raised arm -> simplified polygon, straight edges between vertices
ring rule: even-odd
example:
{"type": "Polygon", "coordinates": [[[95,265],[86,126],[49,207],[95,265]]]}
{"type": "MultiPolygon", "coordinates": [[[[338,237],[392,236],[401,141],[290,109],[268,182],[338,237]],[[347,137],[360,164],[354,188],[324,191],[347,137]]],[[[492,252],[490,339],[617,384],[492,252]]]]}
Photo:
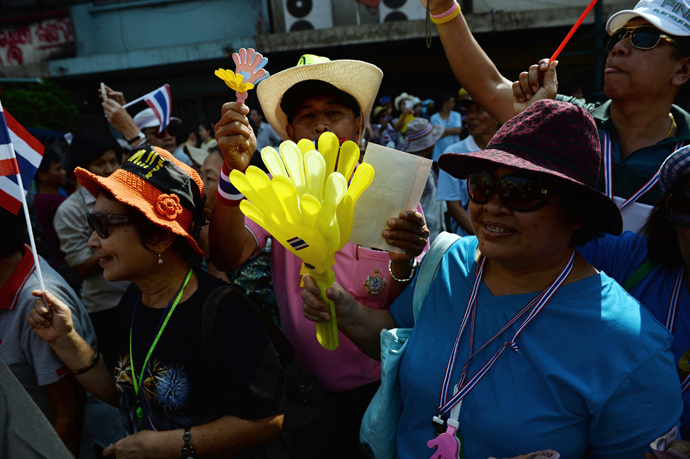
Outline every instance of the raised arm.
{"type": "MultiPolygon", "coordinates": [[[[458,81],[468,92],[472,98],[488,111],[494,119],[503,123],[526,108],[529,104],[529,99],[515,104],[514,99],[513,83],[501,74],[495,65],[473,37],[464,17],[461,12],[456,18],[436,26],[443,45],[447,58],[458,81]]],[[[439,15],[451,9],[456,0],[428,0],[431,15],[439,15]]],[[[554,98],[556,94],[552,87],[547,87],[543,93],[544,97],[554,98]]],[[[419,0],[425,8],[427,0],[419,0]]],[[[529,75],[535,75],[534,71],[530,69],[529,75]]],[[[535,94],[539,89],[533,91],[535,94]]]]}
{"type": "MultiPolygon", "coordinates": [[[[224,199],[219,188],[217,200],[212,213],[209,232],[209,238],[210,256],[215,267],[222,270],[228,270],[240,266],[250,258],[257,251],[257,242],[253,235],[244,225],[244,216],[239,208],[239,201],[224,199]]],[[[234,169],[245,171],[256,148],[256,138],[247,118],[250,109],[245,105],[235,102],[230,102],[223,105],[221,119],[215,126],[215,136],[224,159],[223,171],[220,181],[220,187],[228,186],[227,174],[234,169]]]]}
{"type": "MultiPolygon", "coordinates": [[[[468,26],[462,13],[446,23],[436,25],[448,60],[458,81],[476,101],[490,113],[492,117],[502,123],[514,116],[512,82],[499,73],[498,69],[474,38],[468,26]]],[[[428,0],[431,15],[439,15],[449,10],[456,0],[428,0]]],[[[427,0],[420,0],[422,4],[426,9],[427,0]]]]}

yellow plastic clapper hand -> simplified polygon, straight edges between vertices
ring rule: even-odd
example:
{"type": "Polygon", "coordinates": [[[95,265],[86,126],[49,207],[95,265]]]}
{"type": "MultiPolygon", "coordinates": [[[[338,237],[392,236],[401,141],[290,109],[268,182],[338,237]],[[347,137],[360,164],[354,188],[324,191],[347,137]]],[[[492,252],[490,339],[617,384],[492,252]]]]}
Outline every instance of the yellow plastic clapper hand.
{"type": "Polygon", "coordinates": [[[304,165],[303,164],[303,154],[297,145],[291,141],[283,141],[279,148],[281,157],[292,182],[294,183],[298,196],[302,195],[306,189],[304,165]]]}
{"type": "Polygon", "coordinates": [[[323,199],[323,188],[326,169],[326,164],[322,155],[313,150],[304,154],[304,161],[305,173],[308,192],[319,199],[323,199]]]}
{"type": "Polygon", "coordinates": [[[374,178],[374,167],[367,163],[361,163],[355,172],[346,193],[337,209],[336,215],[340,230],[341,243],[339,249],[342,249],[349,239],[352,230],[354,209],[356,202],[362,194],[369,186],[372,182],[374,178]]]}
{"type": "Polygon", "coordinates": [[[283,176],[288,177],[287,172],[278,152],[271,146],[266,146],[261,151],[261,156],[264,163],[267,168],[273,177],[279,176],[283,176]]]}
{"type": "Polygon", "coordinates": [[[351,178],[354,170],[360,156],[360,150],[356,143],[351,141],[346,141],[341,145],[340,150],[337,167],[337,172],[341,173],[349,182],[351,178]]]}
{"type": "Polygon", "coordinates": [[[244,174],[236,170],[230,173],[230,181],[249,199],[241,202],[240,210],[251,219],[268,231],[274,239],[319,273],[327,269],[328,254],[330,250],[323,236],[318,230],[315,223],[321,210],[321,201],[305,192],[300,199],[300,206],[296,205],[297,201],[296,191],[291,180],[282,176],[275,177],[271,180],[262,170],[251,165],[244,174]],[[309,225],[305,225],[303,212],[306,207],[309,225]]]}
{"type": "Polygon", "coordinates": [[[318,142],[318,150],[325,159],[326,166],[325,171],[327,176],[334,172],[335,172],[336,164],[338,158],[339,148],[340,147],[339,140],[336,135],[330,132],[327,132],[320,136],[318,142]]]}
{"type": "Polygon", "coordinates": [[[319,151],[315,150],[313,142],[303,139],[296,144],[288,140],[281,144],[279,153],[271,147],[264,148],[261,153],[264,162],[272,175],[272,179],[257,167],[250,166],[244,174],[238,171],[231,172],[230,180],[247,199],[240,204],[241,211],[271,234],[274,239],[303,261],[301,273],[309,273],[319,287],[321,300],[327,305],[332,320],[316,324],[318,342],[325,348],[331,350],[338,346],[338,334],[335,308],[332,302],[326,298],[325,292],[334,282],[333,266],[335,262],[335,253],[347,243],[350,234],[355,203],[374,178],[373,166],[362,164],[353,175],[353,171],[359,157],[359,148],[354,142],[345,142],[341,148],[337,138],[333,133],[324,133],[318,141],[319,151]],[[347,183],[349,176],[353,179],[349,189],[347,183]]]}

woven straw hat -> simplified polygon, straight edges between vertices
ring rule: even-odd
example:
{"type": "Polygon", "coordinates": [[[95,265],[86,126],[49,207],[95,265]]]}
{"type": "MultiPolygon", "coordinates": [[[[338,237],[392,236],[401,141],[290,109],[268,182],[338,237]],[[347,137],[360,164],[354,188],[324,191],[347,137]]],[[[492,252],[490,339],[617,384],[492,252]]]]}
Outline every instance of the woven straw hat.
{"type": "Polygon", "coordinates": [[[76,168],[75,173],[79,182],[96,198],[101,189],[106,189],[121,203],[134,207],[153,223],[185,238],[196,253],[204,255],[193,234],[195,223],[203,213],[202,197],[204,192],[203,182],[197,173],[190,167],[174,158],[171,153],[161,148],[147,146],[137,151],[119,168],[108,177],[101,177],[81,168],[76,168]]]}
{"type": "Polygon", "coordinates": [[[354,60],[337,60],[331,61],[326,58],[310,55],[303,55],[296,66],[270,76],[258,85],[257,94],[264,116],[276,133],[284,140],[288,139],[286,128],[288,121],[288,117],[281,107],[281,101],[285,93],[297,83],[312,80],[325,82],[353,97],[359,106],[364,126],[367,122],[377,95],[383,75],[382,71],[374,65],[366,62],[354,60]]]}

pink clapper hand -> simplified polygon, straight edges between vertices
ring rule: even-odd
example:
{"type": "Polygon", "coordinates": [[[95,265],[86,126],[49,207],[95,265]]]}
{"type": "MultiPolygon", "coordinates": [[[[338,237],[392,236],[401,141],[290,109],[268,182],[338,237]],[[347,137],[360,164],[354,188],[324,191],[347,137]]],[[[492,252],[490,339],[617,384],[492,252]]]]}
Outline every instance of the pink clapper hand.
{"type": "Polygon", "coordinates": [[[450,425],[450,422],[445,432],[444,432],[433,439],[428,441],[427,444],[429,448],[437,448],[435,452],[432,455],[430,459],[458,459],[460,456],[460,444],[459,439],[455,436],[456,428],[450,425]]]}
{"type": "MultiPolygon", "coordinates": [[[[461,451],[461,444],[459,439],[456,435],[457,428],[459,427],[459,414],[462,403],[461,399],[451,410],[451,414],[447,421],[447,426],[446,431],[426,443],[429,448],[436,448],[430,459],[459,459],[461,451]]],[[[457,385],[454,390],[457,392],[457,385]]]]}
{"type": "MultiPolygon", "coordinates": [[[[260,81],[268,77],[269,73],[264,68],[268,61],[268,59],[264,57],[260,53],[256,53],[254,49],[250,48],[249,49],[241,48],[238,53],[233,53],[232,57],[236,65],[235,73],[244,77],[243,83],[249,83],[255,86],[260,81]]],[[[238,102],[244,103],[247,97],[247,93],[238,91],[236,94],[238,102]]]]}

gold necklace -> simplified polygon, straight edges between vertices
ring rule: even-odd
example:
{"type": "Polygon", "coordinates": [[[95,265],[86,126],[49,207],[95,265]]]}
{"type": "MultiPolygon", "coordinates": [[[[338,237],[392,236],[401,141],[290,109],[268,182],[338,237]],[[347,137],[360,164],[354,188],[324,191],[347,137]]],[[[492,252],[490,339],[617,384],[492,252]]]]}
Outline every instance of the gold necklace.
{"type": "Polygon", "coordinates": [[[670,111],[669,113],[669,117],[671,120],[671,125],[665,137],[666,138],[668,138],[671,134],[673,130],[677,127],[674,117],[670,111]]]}

